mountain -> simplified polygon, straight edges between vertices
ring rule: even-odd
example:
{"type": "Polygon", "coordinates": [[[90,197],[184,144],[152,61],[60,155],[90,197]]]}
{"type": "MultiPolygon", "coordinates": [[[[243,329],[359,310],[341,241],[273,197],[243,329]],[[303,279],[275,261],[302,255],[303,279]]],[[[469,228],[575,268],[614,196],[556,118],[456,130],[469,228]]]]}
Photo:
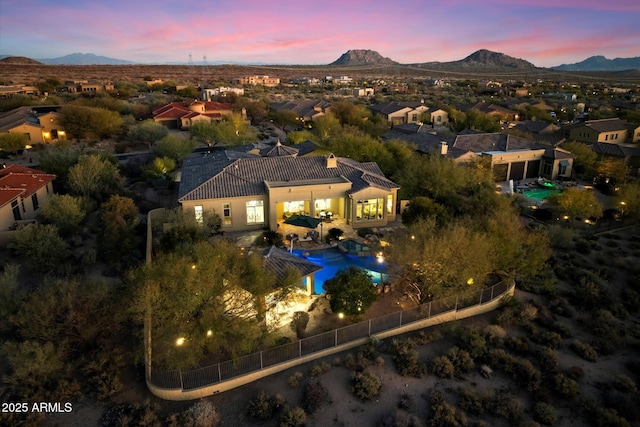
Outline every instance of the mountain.
{"type": "Polygon", "coordinates": [[[1,55],[0,63],[8,64],[23,65],[42,65],[42,63],[37,61],[30,58],[19,56],[9,56],[1,55]]]}
{"type": "Polygon", "coordinates": [[[378,52],[370,50],[357,49],[355,50],[350,50],[340,56],[340,58],[328,65],[352,66],[371,65],[396,65],[398,63],[386,57],[381,56],[378,52]]]}
{"type": "Polygon", "coordinates": [[[72,54],[61,57],[45,59],[40,59],[41,63],[52,65],[115,65],[134,64],[134,62],[101,56],[90,53],[74,53],[72,54]]]}
{"type": "Polygon", "coordinates": [[[564,64],[550,68],[557,70],[568,71],[621,71],[635,69],[640,69],[640,57],[607,59],[603,56],[593,56],[584,60],[584,61],[572,64],[564,64]]]}
{"type": "Polygon", "coordinates": [[[460,61],[454,61],[453,63],[468,67],[505,68],[517,68],[521,69],[526,68],[537,68],[533,64],[525,60],[509,56],[504,54],[483,49],[475,52],[460,61]]]}

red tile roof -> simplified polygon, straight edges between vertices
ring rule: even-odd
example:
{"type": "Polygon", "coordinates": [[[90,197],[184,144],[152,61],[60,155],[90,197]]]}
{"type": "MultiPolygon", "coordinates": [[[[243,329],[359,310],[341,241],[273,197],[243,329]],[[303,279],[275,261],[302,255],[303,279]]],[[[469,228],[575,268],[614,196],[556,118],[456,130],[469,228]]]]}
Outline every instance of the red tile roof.
{"type": "Polygon", "coordinates": [[[172,102],[159,107],[153,110],[152,113],[154,119],[177,119],[185,117],[192,117],[198,114],[203,114],[212,117],[218,117],[224,112],[232,113],[232,104],[207,101],[208,102],[197,101],[197,100],[190,103],[184,102],[172,102]],[[204,104],[204,112],[194,112],[188,107],[195,104],[199,105],[204,104]]]}
{"type": "Polygon", "coordinates": [[[11,165],[0,170],[0,207],[20,196],[24,198],[30,196],[39,189],[55,179],[56,175],[48,174],[38,170],[18,165],[11,165]]]}

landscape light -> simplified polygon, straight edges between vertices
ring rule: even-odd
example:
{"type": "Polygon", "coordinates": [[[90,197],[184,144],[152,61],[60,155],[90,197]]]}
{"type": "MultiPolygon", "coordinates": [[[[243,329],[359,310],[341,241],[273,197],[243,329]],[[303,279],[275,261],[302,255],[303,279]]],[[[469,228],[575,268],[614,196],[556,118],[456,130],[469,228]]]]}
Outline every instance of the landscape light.
{"type": "Polygon", "coordinates": [[[344,318],[344,312],[343,314],[342,312],[338,314],[338,316],[341,320],[342,319],[344,318]]]}
{"type": "Polygon", "coordinates": [[[206,334],[208,336],[206,337],[211,337],[213,334],[212,330],[208,330],[206,334]]]}
{"type": "Polygon", "coordinates": [[[184,344],[185,340],[185,338],[181,337],[179,337],[176,341],[176,345],[178,346],[182,346],[184,344]]]}

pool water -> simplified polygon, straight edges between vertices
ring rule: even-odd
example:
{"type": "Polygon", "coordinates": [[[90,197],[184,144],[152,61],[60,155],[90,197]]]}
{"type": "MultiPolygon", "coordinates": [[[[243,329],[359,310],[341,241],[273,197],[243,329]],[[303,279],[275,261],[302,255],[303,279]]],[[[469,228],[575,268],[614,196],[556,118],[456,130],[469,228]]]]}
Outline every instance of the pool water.
{"type": "Polygon", "coordinates": [[[331,248],[314,251],[300,250],[294,250],[293,254],[320,266],[324,268],[315,274],[314,293],[319,294],[324,293],[323,285],[325,281],[334,277],[338,272],[351,266],[355,266],[366,270],[372,278],[372,282],[377,285],[387,279],[387,264],[384,262],[380,264],[375,256],[358,256],[345,254],[336,248],[331,248]]]}
{"type": "Polygon", "coordinates": [[[525,196],[535,200],[541,202],[545,200],[552,195],[558,194],[562,191],[554,188],[545,188],[539,187],[541,188],[537,188],[527,189],[522,192],[525,196]]]}

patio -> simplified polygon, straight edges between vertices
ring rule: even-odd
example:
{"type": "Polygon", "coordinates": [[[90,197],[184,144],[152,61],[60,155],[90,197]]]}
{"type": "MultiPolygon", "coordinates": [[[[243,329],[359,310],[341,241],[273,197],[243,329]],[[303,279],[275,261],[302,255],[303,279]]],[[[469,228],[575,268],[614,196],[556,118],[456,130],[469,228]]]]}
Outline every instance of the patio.
{"type": "Polygon", "coordinates": [[[278,221],[277,232],[282,234],[287,244],[290,245],[290,241],[286,236],[293,235],[297,235],[299,239],[294,242],[294,249],[321,249],[331,246],[325,242],[325,238],[331,228],[337,228],[343,231],[342,239],[351,238],[359,239],[357,233],[346,221],[343,217],[334,214],[331,220],[327,220],[321,221],[315,229],[288,224],[283,220],[278,221]],[[317,236],[315,239],[309,237],[314,230],[317,236]]]}

